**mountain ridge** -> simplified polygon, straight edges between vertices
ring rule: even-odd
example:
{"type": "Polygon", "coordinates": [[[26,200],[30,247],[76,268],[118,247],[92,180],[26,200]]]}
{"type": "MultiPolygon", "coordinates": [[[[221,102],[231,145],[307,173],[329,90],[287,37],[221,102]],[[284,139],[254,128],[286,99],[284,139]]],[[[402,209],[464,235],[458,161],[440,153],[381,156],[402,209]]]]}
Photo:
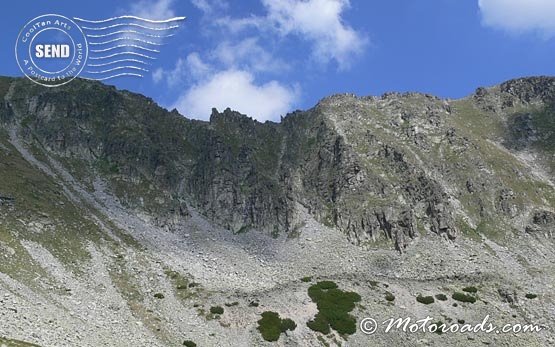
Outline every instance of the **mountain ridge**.
{"type": "MultiPolygon", "coordinates": [[[[458,131],[466,131],[462,122],[470,122],[472,127],[481,125],[472,118],[462,119],[461,114],[476,106],[498,118],[506,109],[541,107],[555,98],[554,78],[534,77],[511,80],[487,89],[480,88],[469,97],[453,101],[419,93],[387,93],[379,97],[357,97],[352,94],[338,94],[323,98],[312,110],[289,113],[280,123],[269,122],[261,123],[228,108],[221,113],[214,109],[208,122],[191,120],[158,107],[152,99],[92,82],[77,81],[70,87],[45,90],[26,81],[10,80],[5,95],[1,119],[18,123],[24,136],[38,140],[54,154],[80,162],[77,166],[88,166],[113,182],[111,189],[132,207],[144,207],[152,203],[152,212],[167,220],[187,216],[187,203],[211,219],[236,233],[255,228],[275,233],[292,231],[298,227],[296,204],[302,205],[320,221],[338,228],[356,243],[374,240],[381,235],[393,240],[398,250],[404,249],[409,240],[428,230],[454,239],[461,228],[475,228],[482,222],[475,218],[468,223],[455,220],[466,215],[465,209],[453,194],[453,190],[468,192],[474,184],[468,179],[464,188],[445,181],[445,170],[456,170],[455,162],[450,168],[429,167],[423,157],[438,149],[429,159],[450,150],[452,158],[470,151],[480,152],[471,136],[459,136],[458,131]],[[161,196],[128,196],[152,183],[163,190],[161,196]],[[19,106],[21,88],[41,91],[19,106]],[[393,172],[409,182],[403,186],[385,177],[393,172]],[[406,201],[392,201],[392,194],[406,201]]],[[[503,215],[511,216],[512,187],[504,187],[491,198],[503,215]]],[[[503,115],[500,124],[486,112],[484,119],[489,118],[495,131],[506,122],[503,115]]],[[[534,133],[530,120],[524,126],[534,133]]]]}
{"type": "MultiPolygon", "coordinates": [[[[368,316],[380,321],[393,317],[430,317],[447,322],[480,323],[487,314],[497,325],[531,322],[543,327],[553,326],[553,232],[555,228],[554,147],[555,139],[554,78],[541,77],[513,81],[480,90],[464,99],[450,100],[419,93],[391,93],[378,97],[357,97],[349,93],[326,97],[310,110],[292,112],[279,123],[261,123],[231,110],[213,111],[209,122],[190,120],[158,107],[151,99],[94,82],[76,80],[64,87],[45,89],[26,80],[0,78],[0,325],[0,344],[19,346],[25,340],[44,347],[66,345],[175,346],[191,340],[201,345],[234,346],[267,345],[255,325],[266,310],[294,320],[297,327],[278,337],[277,346],[317,346],[331,344],[367,345],[369,337],[358,331],[352,335],[312,331],[319,307],[310,294],[319,282],[359,294],[361,299],[348,316],[351,325],[368,316]]],[[[379,345],[453,345],[484,344],[543,347],[555,341],[549,328],[537,334],[431,334],[412,336],[377,331],[371,338],[379,345]]]]}

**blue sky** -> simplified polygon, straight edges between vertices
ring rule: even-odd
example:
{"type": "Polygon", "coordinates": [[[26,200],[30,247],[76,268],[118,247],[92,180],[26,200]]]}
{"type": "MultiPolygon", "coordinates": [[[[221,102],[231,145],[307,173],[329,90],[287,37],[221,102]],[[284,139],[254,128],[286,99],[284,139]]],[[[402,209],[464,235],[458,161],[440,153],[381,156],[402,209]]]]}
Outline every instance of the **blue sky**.
{"type": "Polygon", "coordinates": [[[152,19],[164,19],[176,16],[187,16],[174,37],[169,38],[143,78],[121,77],[104,82],[148,96],[166,108],[175,108],[189,118],[208,119],[211,107],[222,109],[228,106],[260,120],[277,120],[290,110],[311,108],[319,99],[334,93],[350,92],[359,95],[379,95],[387,91],[420,91],[444,97],[457,98],[470,94],[476,87],[496,84],[508,79],[532,75],[555,75],[555,0],[389,0],[385,1],[369,0],[159,0],[119,1],[97,0],[93,2],[63,1],[29,1],[10,3],[9,10],[2,11],[0,75],[22,76],[14,57],[14,45],[19,31],[26,22],[39,15],[51,13],[94,20],[104,19],[117,15],[130,14],[152,19]]]}

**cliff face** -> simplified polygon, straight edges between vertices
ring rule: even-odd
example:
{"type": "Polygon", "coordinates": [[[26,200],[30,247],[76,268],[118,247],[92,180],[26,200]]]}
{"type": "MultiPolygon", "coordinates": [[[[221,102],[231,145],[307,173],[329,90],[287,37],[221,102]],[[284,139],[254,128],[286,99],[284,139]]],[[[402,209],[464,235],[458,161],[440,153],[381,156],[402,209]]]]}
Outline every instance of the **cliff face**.
{"type": "Polygon", "coordinates": [[[555,168],[555,78],[539,77],[509,81],[493,88],[479,88],[475,94],[460,100],[444,100],[421,94],[386,94],[379,98],[336,95],[324,99],[312,109],[289,114],[279,123],[261,123],[231,110],[213,111],[209,122],[189,120],[174,111],[168,112],[147,98],[92,82],[75,81],[63,87],[46,89],[21,79],[1,78],[0,83],[0,118],[3,136],[15,136],[36,151],[35,155],[54,159],[66,168],[83,186],[92,191],[101,181],[127,207],[148,215],[159,225],[171,228],[176,220],[189,218],[192,207],[209,219],[235,232],[246,232],[253,229],[294,235],[299,225],[299,212],[304,209],[322,223],[340,229],[353,243],[365,245],[382,240],[390,240],[400,252],[417,236],[432,232],[450,239],[479,232],[493,235],[527,231],[531,233],[554,229],[555,191],[553,183],[555,168]]]}

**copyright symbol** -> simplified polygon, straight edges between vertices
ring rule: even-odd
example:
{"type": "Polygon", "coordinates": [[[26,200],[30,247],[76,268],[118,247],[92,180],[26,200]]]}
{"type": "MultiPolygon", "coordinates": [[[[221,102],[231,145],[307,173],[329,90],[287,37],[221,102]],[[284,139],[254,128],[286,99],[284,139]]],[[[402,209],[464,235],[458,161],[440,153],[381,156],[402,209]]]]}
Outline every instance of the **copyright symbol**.
{"type": "Polygon", "coordinates": [[[360,323],[360,328],[363,334],[371,335],[376,332],[377,328],[377,321],[371,318],[364,318],[360,323]]]}

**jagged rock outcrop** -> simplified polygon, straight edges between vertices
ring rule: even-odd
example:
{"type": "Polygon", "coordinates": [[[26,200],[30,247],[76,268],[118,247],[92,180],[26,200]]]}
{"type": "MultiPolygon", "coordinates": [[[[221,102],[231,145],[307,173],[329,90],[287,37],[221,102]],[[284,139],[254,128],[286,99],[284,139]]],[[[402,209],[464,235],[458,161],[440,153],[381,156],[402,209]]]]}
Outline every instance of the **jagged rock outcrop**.
{"type": "Polygon", "coordinates": [[[516,290],[503,287],[498,289],[498,292],[503,301],[504,301],[510,304],[517,304],[518,302],[518,298],[516,290]]]}
{"type": "MultiPolygon", "coordinates": [[[[430,95],[415,93],[389,93],[379,97],[357,97],[351,94],[335,95],[324,99],[312,109],[290,113],[279,123],[257,121],[229,109],[220,112],[213,110],[209,122],[189,120],[175,111],[169,112],[159,107],[150,99],[98,83],[76,80],[64,87],[46,89],[24,80],[5,78],[0,80],[0,121],[4,129],[15,129],[18,137],[48,158],[58,161],[87,187],[94,187],[99,178],[108,184],[108,188],[126,206],[148,214],[155,224],[171,230],[174,224],[189,217],[192,207],[213,221],[235,232],[257,229],[273,233],[290,232],[298,228],[300,208],[305,209],[320,222],[340,230],[354,243],[364,245],[382,239],[389,240],[401,253],[416,236],[431,234],[454,240],[464,230],[495,231],[523,229],[517,222],[528,210],[548,211],[553,209],[553,187],[544,181],[553,177],[550,167],[553,152],[555,79],[544,77],[510,81],[491,88],[479,88],[473,96],[459,100],[443,100],[430,95]],[[542,166],[529,166],[517,157],[524,150],[533,151],[538,159],[546,158],[542,166]]],[[[546,230],[552,227],[550,214],[533,217],[528,230],[546,230]]]]}

